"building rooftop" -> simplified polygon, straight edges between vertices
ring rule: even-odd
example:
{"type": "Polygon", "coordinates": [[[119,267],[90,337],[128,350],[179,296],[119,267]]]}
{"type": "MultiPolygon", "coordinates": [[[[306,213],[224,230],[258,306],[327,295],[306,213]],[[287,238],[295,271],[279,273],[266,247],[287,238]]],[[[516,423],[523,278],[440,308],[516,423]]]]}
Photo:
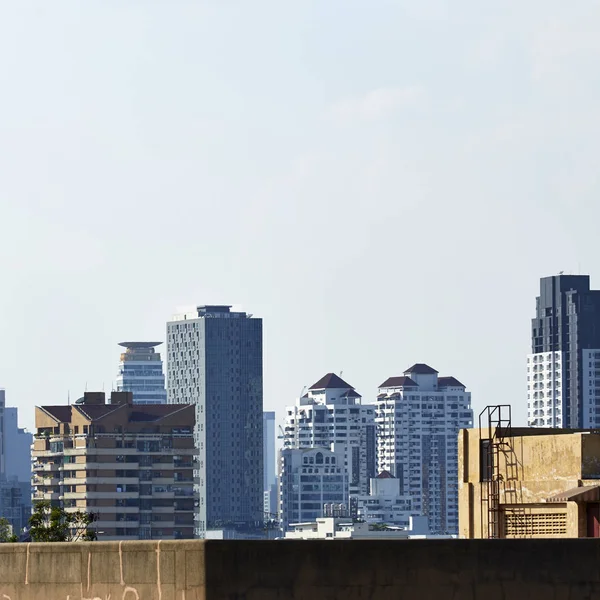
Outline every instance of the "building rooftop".
{"type": "Polygon", "coordinates": [[[354,389],[353,387],[343,380],[338,376],[333,373],[328,373],[309,388],[310,390],[331,389],[354,389]]]}
{"type": "Polygon", "coordinates": [[[446,377],[438,377],[438,388],[443,387],[461,387],[465,388],[466,386],[463,384],[453,376],[446,377]]]}
{"type": "Polygon", "coordinates": [[[152,348],[160,345],[164,342],[146,342],[139,341],[135,342],[120,342],[118,345],[125,348],[135,349],[142,348],[152,348]]]}
{"type": "Polygon", "coordinates": [[[398,376],[396,377],[391,377],[387,379],[381,384],[380,384],[378,388],[411,386],[418,387],[418,384],[414,380],[407,376],[398,376]]]}
{"type": "Polygon", "coordinates": [[[95,403],[91,404],[57,405],[44,406],[38,407],[43,411],[59,423],[68,423],[72,421],[73,415],[73,411],[76,411],[91,421],[97,421],[102,419],[109,414],[115,411],[128,408],[129,409],[128,418],[129,422],[151,422],[160,420],[190,406],[187,404],[156,404],[134,405],[128,402],[119,402],[110,404],[99,404],[95,403]]]}
{"type": "Polygon", "coordinates": [[[415,363],[413,366],[403,372],[405,374],[417,374],[421,375],[436,374],[439,372],[428,365],[423,363],[415,363]]]}

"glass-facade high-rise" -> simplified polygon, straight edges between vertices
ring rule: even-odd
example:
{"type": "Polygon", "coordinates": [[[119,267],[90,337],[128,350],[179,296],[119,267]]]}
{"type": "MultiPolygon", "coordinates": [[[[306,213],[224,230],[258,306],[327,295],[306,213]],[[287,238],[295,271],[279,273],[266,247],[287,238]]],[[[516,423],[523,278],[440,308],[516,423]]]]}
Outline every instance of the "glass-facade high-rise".
{"type": "Polygon", "coordinates": [[[121,355],[116,383],[118,392],[127,391],[133,393],[133,400],[135,404],[159,404],[167,402],[167,395],[165,387],[165,380],[161,355],[154,349],[163,342],[123,342],[118,344],[126,349],[121,355]]]}
{"type": "Polygon", "coordinates": [[[193,312],[175,316],[167,325],[167,387],[169,403],[194,403],[196,407],[195,439],[199,452],[199,462],[195,474],[198,478],[199,492],[199,504],[197,518],[197,535],[204,538],[206,530],[234,526],[240,528],[252,528],[263,522],[263,391],[262,368],[262,320],[242,312],[233,312],[229,306],[198,306],[193,312]]]}
{"type": "Polygon", "coordinates": [[[532,352],[527,359],[528,408],[528,425],[536,427],[582,428],[600,427],[600,290],[591,290],[589,275],[559,275],[540,279],[540,294],[536,300],[536,315],[532,322],[532,352]]]}

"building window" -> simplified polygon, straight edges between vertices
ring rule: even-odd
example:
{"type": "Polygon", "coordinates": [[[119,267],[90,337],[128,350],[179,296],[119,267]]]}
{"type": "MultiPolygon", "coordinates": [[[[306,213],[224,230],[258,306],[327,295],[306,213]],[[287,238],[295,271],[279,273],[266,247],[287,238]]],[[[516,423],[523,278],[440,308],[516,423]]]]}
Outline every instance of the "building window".
{"type": "Polygon", "coordinates": [[[490,481],[492,477],[492,473],[493,463],[491,452],[492,448],[491,445],[491,441],[488,439],[484,439],[480,441],[480,481],[490,481]]]}

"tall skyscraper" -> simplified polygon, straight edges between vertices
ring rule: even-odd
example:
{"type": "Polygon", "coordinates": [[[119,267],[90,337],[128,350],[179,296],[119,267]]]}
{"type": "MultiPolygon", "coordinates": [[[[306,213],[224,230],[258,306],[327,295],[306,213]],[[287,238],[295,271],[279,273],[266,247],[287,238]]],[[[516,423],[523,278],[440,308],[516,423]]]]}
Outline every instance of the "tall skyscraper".
{"type": "Polygon", "coordinates": [[[275,412],[266,410],[263,414],[263,480],[264,502],[264,511],[268,518],[273,518],[277,511],[277,470],[276,447],[275,424],[275,412]]]}
{"type": "Polygon", "coordinates": [[[411,509],[427,516],[431,532],[441,534],[457,534],[458,528],[458,429],[472,427],[473,421],[473,412],[471,408],[471,395],[462,383],[453,377],[438,377],[438,371],[425,364],[415,364],[398,377],[390,377],[380,385],[377,401],[376,420],[378,428],[378,470],[388,471],[399,480],[399,494],[411,496],[411,509]]]}
{"type": "Polygon", "coordinates": [[[545,427],[584,428],[600,426],[600,290],[590,290],[590,277],[586,275],[560,275],[540,279],[540,294],[536,300],[536,316],[532,321],[532,352],[527,358],[528,408],[528,422],[530,426],[545,427]]]}
{"type": "MultiPolygon", "coordinates": [[[[308,392],[296,401],[295,406],[287,406],[284,433],[284,448],[306,448],[315,447],[330,448],[334,443],[340,452],[342,446],[346,446],[347,457],[346,462],[348,468],[351,504],[355,496],[369,494],[369,480],[376,476],[376,444],[375,405],[363,405],[361,395],[350,385],[334,373],[328,373],[309,388],[308,392]]],[[[350,507],[351,512],[355,504],[350,507]]]]}
{"type": "Polygon", "coordinates": [[[192,403],[196,405],[197,421],[195,435],[200,456],[198,473],[200,502],[198,516],[198,537],[204,537],[206,530],[234,524],[239,527],[254,527],[263,521],[263,392],[262,369],[262,320],[242,312],[231,312],[231,306],[200,306],[193,312],[175,316],[167,325],[167,379],[168,401],[172,403],[192,403]]]}
{"type": "Polygon", "coordinates": [[[133,400],[135,404],[158,404],[167,402],[167,395],[165,387],[165,379],[163,371],[163,366],[160,353],[156,352],[155,348],[163,342],[123,342],[119,344],[127,350],[121,354],[117,378],[117,391],[127,391],[133,393],[133,400]]]}

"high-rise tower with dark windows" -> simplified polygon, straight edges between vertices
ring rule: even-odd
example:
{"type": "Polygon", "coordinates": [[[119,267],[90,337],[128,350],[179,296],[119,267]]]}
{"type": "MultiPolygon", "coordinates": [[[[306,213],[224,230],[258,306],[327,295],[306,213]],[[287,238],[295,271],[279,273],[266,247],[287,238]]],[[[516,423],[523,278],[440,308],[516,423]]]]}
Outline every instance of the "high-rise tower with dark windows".
{"type": "Polygon", "coordinates": [[[540,279],[540,294],[536,300],[536,316],[532,320],[532,352],[527,359],[528,406],[528,422],[531,427],[583,428],[600,426],[600,290],[591,290],[589,275],[558,275],[540,279]]]}
{"type": "Polygon", "coordinates": [[[194,311],[176,316],[167,324],[167,390],[169,403],[192,403],[196,405],[195,442],[199,451],[198,465],[195,474],[198,479],[199,503],[197,518],[197,537],[205,537],[206,530],[226,527],[251,528],[263,523],[263,429],[262,320],[244,312],[233,312],[230,306],[212,305],[197,307],[194,311]]]}

